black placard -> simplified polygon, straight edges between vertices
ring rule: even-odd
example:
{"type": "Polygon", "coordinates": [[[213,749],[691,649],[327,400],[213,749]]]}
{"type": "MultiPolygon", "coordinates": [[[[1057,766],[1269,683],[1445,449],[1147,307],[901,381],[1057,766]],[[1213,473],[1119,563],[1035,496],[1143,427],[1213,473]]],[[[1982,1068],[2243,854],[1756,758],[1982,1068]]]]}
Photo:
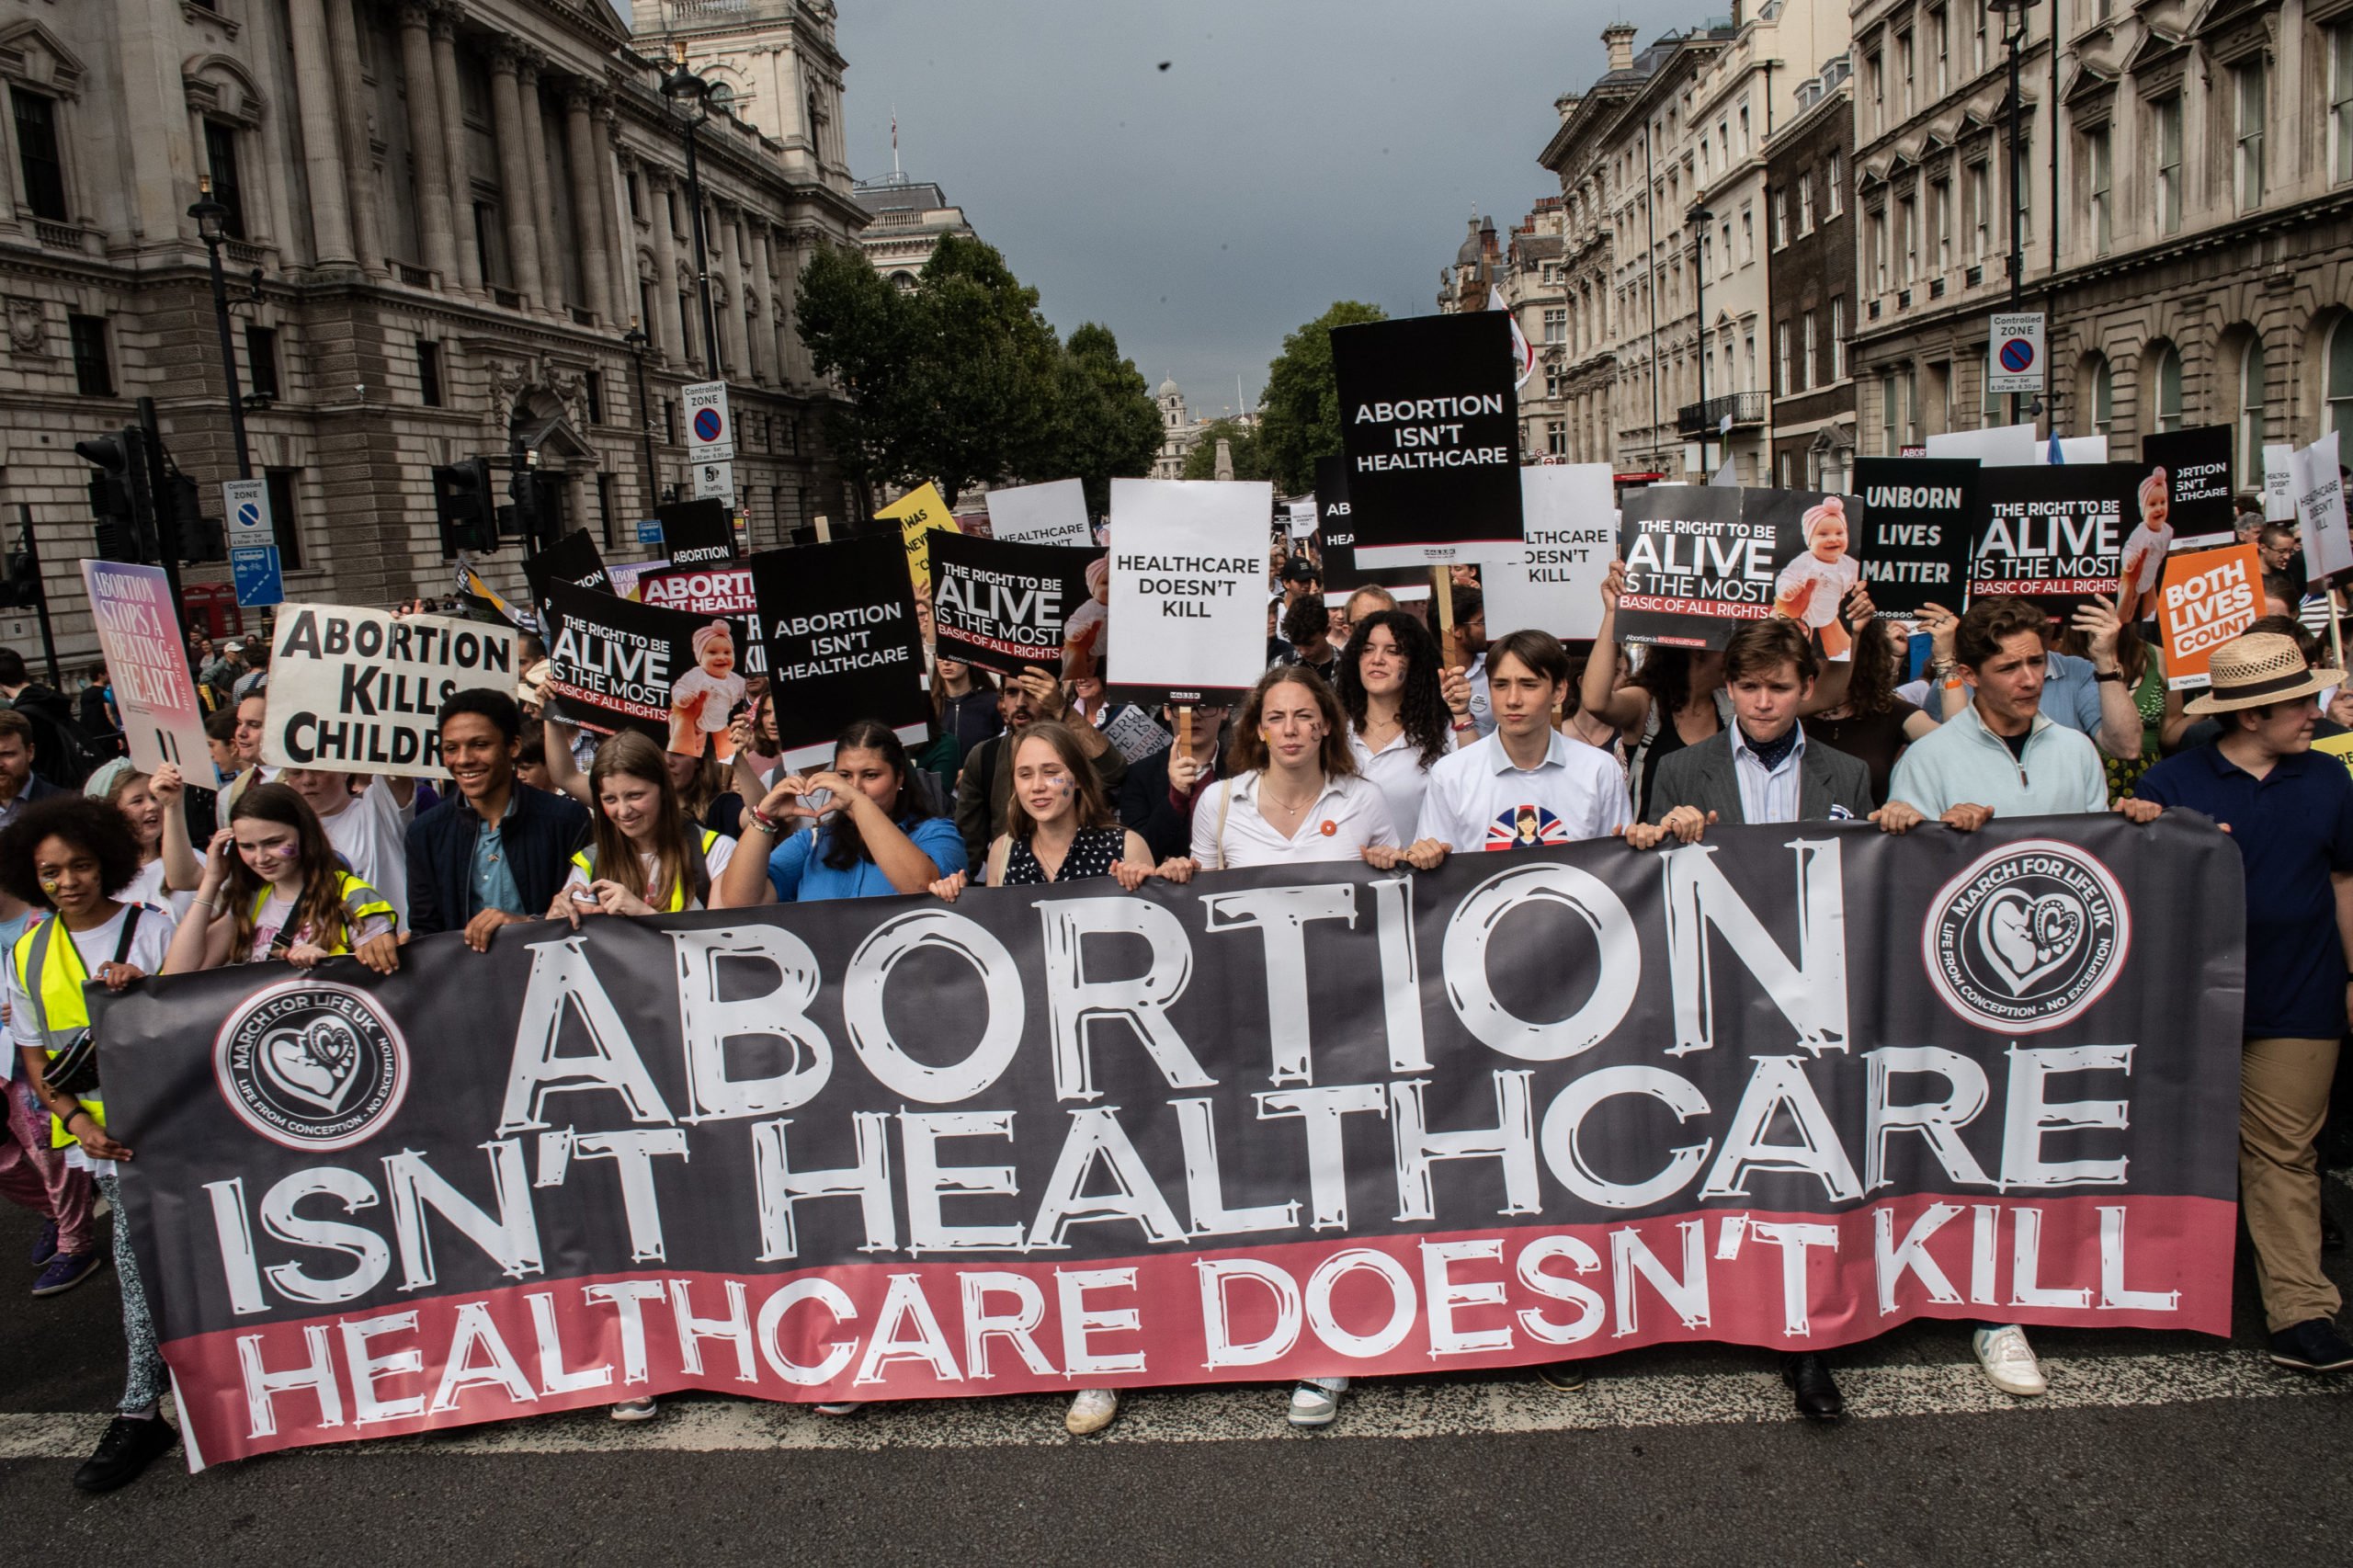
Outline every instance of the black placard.
{"type": "Polygon", "coordinates": [[[609,595],[612,584],[594,536],[585,529],[576,529],[563,535],[555,543],[526,559],[525,574],[536,601],[546,607],[551,585],[563,585],[609,595]]]}
{"type": "Polygon", "coordinates": [[[563,718],[601,732],[634,728],[660,741],[669,750],[697,756],[712,748],[723,760],[733,755],[727,723],[744,700],[745,686],[742,669],[749,631],[744,622],[656,607],[559,583],[550,586],[546,602],[554,621],[547,693],[563,718]]]}
{"type": "MultiPolygon", "coordinates": [[[[2234,541],[2236,513],[2233,460],[2234,432],[2226,426],[2207,426],[2150,434],[2143,439],[2143,460],[2149,467],[2165,471],[2167,516],[2163,524],[2171,529],[2170,549],[2202,548],[2234,541]]],[[[2141,524],[2146,528],[2148,508],[2143,505],[2141,524]]]]}
{"type": "Polygon", "coordinates": [[[720,565],[734,562],[739,558],[733,519],[725,503],[714,497],[660,505],[654,510],[663,531],[665,552],[676,567],[720,565]]]}
{"type": "Polygon", "coordinates": [[[1102,675],[1107,650],[1108,574],[1105,551],[1065,545],[1011,542],[940,531],[932,536],[933,612],[938,655],[1012,676],[1033,665],[1074,677],[1102,675]]]}
{"type": "Polygon", "coordinates": [[[1740,624],[1771,615],[1776,581],[1775,530],[1770,523],[1749,524],[1742,519],[1742,490],[1719,486],[1653,485],[1628,494],[1622,502],[1619,550],[1627,570],[1616,621],[1617,635],[1624,641],[1690,648],[1721,649],[1740,624]]]}
{"type": "Polygon", "coordinates": [[[1367,568],[1357,563],[1357,534],[1347,481],[1347,460],[1342,455],[1316,459],[1314,499],[1317,510],[1320,561],[1327,597],[1342,597],[1365,585],[1378,585],[1393,588],[1428,585],[1427,570],[1410,567],[1367,568]]]}
{"type": "Polygon", "coordinates": [[[922,683],[922,639],[904,544],[894,530],[861,538],[757,552],[748,560],[760,616],[758,629],[776,696],[777,724],[787,767],[829,761],[836,737],[853,720],[870,719],[890,727],[906,743],[920,744],[928,736],[930,711],[922,683]]]}
{"type": "Polygon", "coordinates": [[[1958,612],[1966,597],[1971,548],[1977,515],[1976,484],[1980,465],[1973,460],[1908,458],[1863,458],[1856,460],[1854,488],[1863,507],[1866,543],[1860,551],[1862,577],[1880,613],[1908,618],[1930,602],[1958,612]]]}
{"type": "Polygon", "coordinates": [[[1478,559],[1477,544],[1518,549],[1522,541],[1515,356],[1508,316],[1501,312],[1472,312],[1340,327],[1331,334],[1357,558],[1361,564],[1412,567],[1478,559]]]}
{"type": "Polygon", "coordinates": [[[2123,550],[2137,516],[2135,492],[2146,471],[2134,464],[2108,463],[1990,467],[1980,470],[1978,492],[1980,516],[1972,542],[1970,597],[2030,597],[2052,615],[2063,618],[2093,597],[2117,595],[2123,550]]]}

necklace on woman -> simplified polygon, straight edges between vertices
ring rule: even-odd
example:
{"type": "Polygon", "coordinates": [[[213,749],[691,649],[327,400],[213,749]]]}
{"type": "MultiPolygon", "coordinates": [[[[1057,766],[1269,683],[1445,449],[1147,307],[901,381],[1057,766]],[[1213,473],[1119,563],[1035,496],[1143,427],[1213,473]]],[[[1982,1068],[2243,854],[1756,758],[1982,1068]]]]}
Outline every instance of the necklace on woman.
{"type": "Polygon", "coordinates": [[[1285,801],[1275,796],[1271,789],[1262,789],[1262,797],[1282,812],[1291,815],[1298,815],[1309,810],[1322,792],[1322,779],[1319,774],[1315,781],[1314,787],[1304,799],[1297,802],[1285,801]]]}

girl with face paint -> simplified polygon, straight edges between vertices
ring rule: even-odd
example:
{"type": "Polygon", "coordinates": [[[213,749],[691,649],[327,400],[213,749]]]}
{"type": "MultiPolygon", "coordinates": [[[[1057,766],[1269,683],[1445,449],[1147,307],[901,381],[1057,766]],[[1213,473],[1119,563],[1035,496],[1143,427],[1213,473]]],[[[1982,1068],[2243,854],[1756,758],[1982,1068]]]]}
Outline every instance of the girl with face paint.
{"type": "Polygon", "coordinates": [[[344,869],[319,819],[302,797],[282,783],[254,784],[230,811],[229,825],[213,835],[189,919],[176,933],[163,972],[172,974],[279,957],[305,970],[332,956],[351,954],[380,973],[391,973],[398,963],[397,920],[391,906],[373,887],[344,869]]]}

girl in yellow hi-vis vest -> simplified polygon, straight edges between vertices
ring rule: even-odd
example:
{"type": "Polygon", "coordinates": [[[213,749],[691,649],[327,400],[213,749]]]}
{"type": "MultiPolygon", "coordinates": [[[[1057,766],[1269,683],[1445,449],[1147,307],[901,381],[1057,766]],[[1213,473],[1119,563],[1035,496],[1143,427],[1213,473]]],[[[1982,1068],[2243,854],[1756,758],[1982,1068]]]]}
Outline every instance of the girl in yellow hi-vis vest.
{"type": "MultiPolygon", "coordinates": [[[[706,908],[712,882],[733,855],[736,840],[696,824],[687,814],[676,787],[668,753],[645,734],[623,731],[604,741],[596,751],[585,780],[594,817],[591,846],[574,856],[569,880],[558,891],[549,914],[578,926],[583,915],[643,915],[706,908]]],[[[656,1415],[655,1400],[642,1395],[616,1403],[609,1410],[614,1421],[642,1421],[656,1415]]]]}
{"type": "Polygon", "coordinates": [[[123,812],[101,801],[75,794],[26,804],[0,835],[0,888],[47,915],[24,932],[9,951],[0,983],[21,1065],[70,1163],[88,1168],[114,1211],[113,1245],[128,1350],[128,1376],[118,1415],[74,1480],[85,1491],[102,1492],[125,1483],[174,1445],[177,1436],[156,1411],[166,1380],[126,1223],[116,1163],[131,1158],[131,1151],[108,1135],[98,1087],[72,1096],[51,1086],[47,1070],[51,1058],[79,1043],[90,1027],[85,988],[92,981],[117,991],[159,968],[174,932],[174,916],[166,910],[122,899],[140,870],[140,846],[123,812]]]}
{"type": "Polygon", "coordinates": [[[598,745],[586,778],[595,818],[590,847],[574,856],[569,880],[559,891],[548,915],[577,925],[581,914],[649,915],[706,908],[710,887],[735,850],[735,839],[696,824],[687,813],[674,781],[667,756],[657,743],[642,733],[621,731],[598,745]]]}
{"type": "Polygon", "coordinates": [[[370,886],[343,868],[318,817],[298,793],[282,783],[251,785],[230,810],[229,824],[213,835],[190,916],[175,937],[162,972],[178,974],[239,962],[281,958],[300,968],[309,968],[332,956],[349,954],[381,974],[398,967],[397,923],[391,905],[370,886]]]}

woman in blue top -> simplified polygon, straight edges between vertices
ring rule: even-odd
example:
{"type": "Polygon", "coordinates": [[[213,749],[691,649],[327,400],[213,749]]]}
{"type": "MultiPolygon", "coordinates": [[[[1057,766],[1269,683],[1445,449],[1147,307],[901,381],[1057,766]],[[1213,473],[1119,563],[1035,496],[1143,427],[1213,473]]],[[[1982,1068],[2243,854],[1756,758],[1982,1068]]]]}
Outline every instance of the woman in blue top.
{"type": "Polygon", "coordinates": [[[924,892],[937,881],[967,869],[966,849],[951,818],[923,816],[908,789],[912,769],[904,746],[890,728],[871,721],[858,721],[839,736],[832,769],[780,777],[757,804],[745,812],[740,852],[727,864],[709,903],[714,908],[924,892]]]}

